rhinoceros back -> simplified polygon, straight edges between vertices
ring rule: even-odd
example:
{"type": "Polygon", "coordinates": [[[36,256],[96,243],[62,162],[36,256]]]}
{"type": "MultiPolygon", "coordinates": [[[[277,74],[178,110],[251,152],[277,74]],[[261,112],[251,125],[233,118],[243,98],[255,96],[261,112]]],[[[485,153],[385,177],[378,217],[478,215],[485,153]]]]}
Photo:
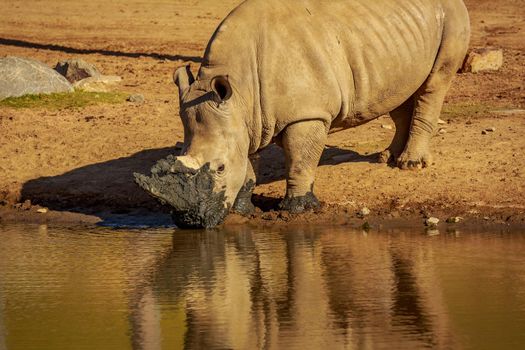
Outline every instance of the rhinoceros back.
{"type": "Polygon", "coordinates": [[[394,109],[410,97],[424,82],[431,71],[440,46],[443,31],[445,14],[441,0],[294,0],[290,1],[268,0],[248,0],[239,6],[221,25],[209,43],[200,78],[209,78],[218,72],[229,74],[242,90],[255,94],[254,100],[261,117],[274,121],[274,135],[289,124],[299,120],[317,118],[330,120],[333,127],[358,125],[394,109]]]}

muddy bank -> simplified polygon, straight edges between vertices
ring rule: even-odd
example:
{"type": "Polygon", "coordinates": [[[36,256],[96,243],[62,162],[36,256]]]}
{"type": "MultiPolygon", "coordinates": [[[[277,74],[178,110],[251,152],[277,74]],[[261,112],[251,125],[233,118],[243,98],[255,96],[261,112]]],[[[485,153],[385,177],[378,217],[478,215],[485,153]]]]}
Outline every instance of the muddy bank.
{"type": "MultiPolygon", "coordinates": [[[[481,231],[499,230],[523,232],[525,228],[525,214],[523,209],[515,208],[466,207],[450,205],[450,203],[416,204],[406,204],[401,207],[393,205],[370,209],[368,215],[363,215],[363,208],[323,203],[318,210],[297,214],[276,210],[278,200],[255,198],[256,212],[248,217],[237,214],[229,214],[222,226],[247,225],[261,227],[271,226],[284,228],[288,226],[307,225],[344,226],[351,228],[360,228],[366,231],[370,229],[416,229],[432,234],[442,232],[454,232],[458,230],[481,231]],[[431,216],[440,219],[437,227],[425,225],[425,220],[431,216]]],[[[97,225],[115,227],[169,227],[174,225],[171,213],[167,207],[159,207],[160,210],[115,208],[107,207],[91,208],[91,213],[66,210],[50,210],[38,205],[26,204],[8,205],[0,206],[0,223],[6,224],[13,223],[72,225],[76,224],[97,225]]]]}
{"type": "MultiPolygon", "coordinates": [[[[133,182],[133,172],[146,173],[159,160],[174,152],[176,143],[183,140],[183,128],[178,116],[178,95],[171,78],[174,68],[190,63],[196,71],[207,41],[220,21],[238,2],[233,0],[217,3],[193,4],[180,0],[160,1],[154,6],[140,1],[106,3],[96,0],[89,3],[73,0],[67,6],[31,1],[21,10],[17,2],[7,3],[4,13],[24,13],[0,21],[0,49],[2,54],[32,57],[52,66],[64,59],[79,57],[95,65],[106,74],[122,76],[123,82],[114,89],[126,95],[137,93],[144,95],[145,104],[125,103],[92,105],[81,108],[31,109],[0,108],[0,218],[4,221],[106,221],[110,219],[144,221],[169,218],[169,211],[159,205],[133,182]],[[12,208],[27,201],[50,210],[47,214],[12,208]],[[98,16],[101,4],[107,7],[111,17],[98,16]]],[[[444,221],[449,216],[462,216],[479,222],[520,223],[525,215],[525,137],[525,69],[522,62],[525,57],[525,22],[520,3],[512,1],[467,0],[472,22],[472,47],[494,47],[503,49],[504,66],[497,72],[458,75],[447,97],[442,117],[443,123],[431,143],[436,164],[422,171],[406,172],[377,163],[377,153],[387,147],[394,133],[392,122],[387,118],[330,136],[318,169],[315,190],[317,197],[326,204],[319,212],[297,216],[267,211],[275,207],[285,193],[284,158],[280,148],[271,147],[262,153],[255,198],[262,211],[249,221],[264,224],[343,222],[347,219],[363,221],[355,216],[363,206],[371,209],[370,220],[413,220],[419,226],[426,211],[444,221]]],[[[228,222],[243,221],[230,216],[228,222]]]]}

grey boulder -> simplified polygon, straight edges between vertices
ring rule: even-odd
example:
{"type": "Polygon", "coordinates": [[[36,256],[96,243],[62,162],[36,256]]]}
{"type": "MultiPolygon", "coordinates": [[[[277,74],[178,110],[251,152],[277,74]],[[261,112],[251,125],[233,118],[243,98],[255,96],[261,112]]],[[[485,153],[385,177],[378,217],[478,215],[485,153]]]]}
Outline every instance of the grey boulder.
{"type": "Polygon", "coordinates": [[[64,77],[54,70],[46,65],[38,61],[30,59],[12,56],[0,58],[0,100],[10,97],[17,97],[30,94],[44,94],[66,92],[73,92],[73,87],[64,77]]]}
{"type": "Polygon", "coordinates": [[[91,77],[97,77],[101,75],[101,74],[97,68],[91,64],[81,59],[69,59],[56,63],[55,70],[65,77],[70,83],[74,83],[83,79],[91,77]]]}

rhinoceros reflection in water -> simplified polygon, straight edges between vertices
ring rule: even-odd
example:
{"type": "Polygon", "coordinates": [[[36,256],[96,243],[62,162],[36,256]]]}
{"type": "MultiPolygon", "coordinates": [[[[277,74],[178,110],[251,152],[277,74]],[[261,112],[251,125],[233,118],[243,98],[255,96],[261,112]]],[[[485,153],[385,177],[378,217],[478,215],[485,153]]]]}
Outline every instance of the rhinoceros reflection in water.
{"type": "Polygon", "coordinates": [[[399,245],[390,243],[388,236],[379,235],[366,237],[354,233],[342,232],[320,234],[314,230],[300,230],[290,234],[238,230],[234,232],[186,233],[174,236],[172,252],[163,260],[148,287],[138,292],[136,313],[133,318],[137,343],[153,343],[150,330],[161,325],[144,323],[155,318],[145,316],[157,309],[157,319],[170,319],[167,315],[176,305],[183,314],[182,325],[165,331],[184,333],[184,343],[187,348],[224,348],[245,349],[268,348],[303,348],[307,349],[357,347],[380,348],[399,343],[404,348],[421,348],[425,347],[454,348],[455,340],[450,331],[448,318],[440,292],[441,288],[435,275],[431,247],[423,245],[409,246],[400,238],[399,245]]]}

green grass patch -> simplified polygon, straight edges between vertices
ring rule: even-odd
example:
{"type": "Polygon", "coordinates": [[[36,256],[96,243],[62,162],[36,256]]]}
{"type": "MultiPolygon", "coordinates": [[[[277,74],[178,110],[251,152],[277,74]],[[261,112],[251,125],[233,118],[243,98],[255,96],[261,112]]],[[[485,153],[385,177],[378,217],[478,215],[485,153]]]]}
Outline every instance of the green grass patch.
{"type": "Polygon", "coordinates": [[[76,90],[71,93],[59,93],[35,95],[27,95],[20,97],[12,97],[0,101],[0,107],[23,108],[34,108],[57,109],[82,108],[90,105],[105,104],[115,104],[125,102],[127,94],[116,92],[88,92],[80,90],[76,90]]]}

